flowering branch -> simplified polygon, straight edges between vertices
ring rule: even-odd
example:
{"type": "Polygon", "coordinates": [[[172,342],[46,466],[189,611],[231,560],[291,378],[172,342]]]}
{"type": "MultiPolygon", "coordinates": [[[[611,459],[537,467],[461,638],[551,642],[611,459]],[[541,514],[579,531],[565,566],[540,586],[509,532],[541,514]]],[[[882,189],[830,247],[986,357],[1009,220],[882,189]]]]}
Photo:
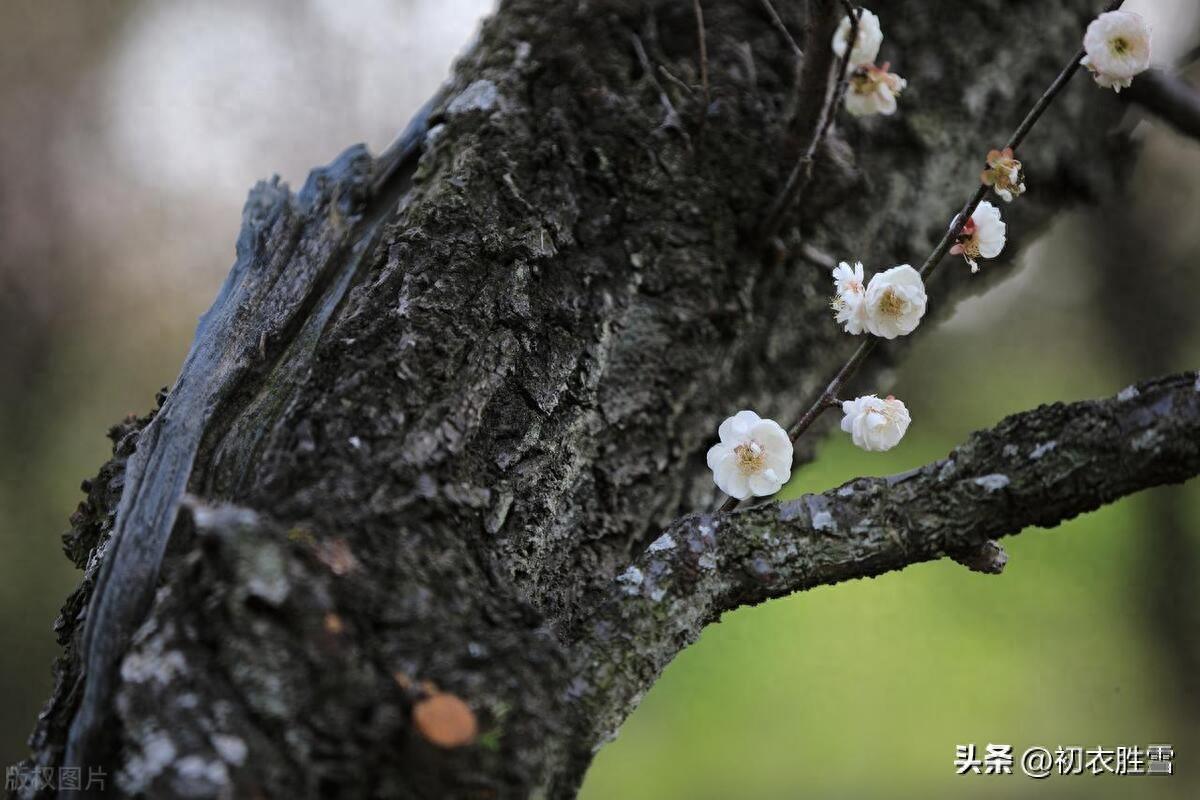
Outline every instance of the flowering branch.
{"type": "MultiPolygon", "coordinates": [[[[837,405],[835,399],[849,380],[853,377],[880,341],[874,336],[868,336],[830,380],[825,388],[787,431],[793,444],[806,432],[825,410],[837,405]]],[[[1086,56],[1085,48],[1080,48],[1033,105],[1009,138],[1005,146],[1006,151],[1015,151],[1024,141],[1034,126],[1080,68],[1086,56]]],[[[956,216],[950,226],[921,266],[919,274],[924,284],[928,282],[940,264],[953,247],[992,187],[982,181],[956,216]]],[[[731,496],[720,506],[720,511],[727,512],[737,507],[741,500],[731,496]]],[[[1124,0],[1112,0],[1104,10],[1111,11],[1120,7],[1124,0]]],[[[848,41],[854,42],[856,33],[852,33],[848,41]]]]}
{"type": "MultiPolygon", "coordinates": [[[[1126,495],[1162,484],[1181,482],[1200,473],[1200,373],[1192,372],[1146,382],[1103,400],[1047,405],[1009,417],[992,429],[974,433],[945,458],[899,476],[857,479],[827,491],[732,513],[694,514],[678,519],[614,582],[595,613],[576,630],[581,671],[594,676],[589,692],[633,692],[649,684],[677,652],[724,612],[822,585],[875,576],[954,553],[975,570],[998,571],[1004,555],[991,541],[1035,526],[1050,527],[1126,495]]],[[[598,708],[629,708],[590,694],[579,699],[598,708]]]]}

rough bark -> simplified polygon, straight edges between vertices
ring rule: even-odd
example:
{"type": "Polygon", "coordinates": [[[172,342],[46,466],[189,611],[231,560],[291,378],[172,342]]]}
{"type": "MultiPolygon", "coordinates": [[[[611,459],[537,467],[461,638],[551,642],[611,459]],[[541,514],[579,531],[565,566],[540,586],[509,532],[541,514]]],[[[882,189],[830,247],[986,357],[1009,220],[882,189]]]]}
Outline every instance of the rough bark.
{"type": "MultiPolygon", "coordinates": [[[[980,156],[1001,138],[1077,45],[1092,3],[927,2],[918,16],[882,3],[895,67],[911,81],[900,117],[838,122],[780,244],[768,247],[753,236],[803,143],[792,139],[796,58],[756,0],[705,3],[711,103],[696,88],[695,23],[691,4],[658,0],[554,3],[508,0],[402,143],[379,160],[353,148],[294,194],[275,181],[250,193],[234,271],[201,328],[182,374],[156,414],[120,427],[115,459],[103,468],[66,539],[85,577],[59,622],[58,686],[32,738],[33,765],[73,762],[109,764],[121,793],[167,796],[571,796],[600,736],[625,715],[659,668],[641,671],[580,718],[580,695],[596,682],[576,636],[616,576],[679,515],[713,503],[702,455],[720,418],[742,406],[790,419],[855,344],[835,329],[827,309],[828,273],[803,257],[804,247],[881,264],[918,260],[977,181],[980,156]],[[482,730],[473,746],[440,750],[414,731],[410,712],[421,681],[465,699],[482,730]],[[631,36],[677,83],[645,70],[631,36]],[[147,566],[171,537],[161,571],[147,566]]],[[[1011,250],[1066,205],[1113,189],[1121,143],[1099,135],[1121,112],[1116,101],[1076,85],[1044,120],[1021,152],[1034,188],[1010,212],[1011,250]]],[[[935,315],[966,280],[965,267],[932,286],[935,315]]],[[[799,10],[779,4],[791,30],[804,29],[799,10]]]]}

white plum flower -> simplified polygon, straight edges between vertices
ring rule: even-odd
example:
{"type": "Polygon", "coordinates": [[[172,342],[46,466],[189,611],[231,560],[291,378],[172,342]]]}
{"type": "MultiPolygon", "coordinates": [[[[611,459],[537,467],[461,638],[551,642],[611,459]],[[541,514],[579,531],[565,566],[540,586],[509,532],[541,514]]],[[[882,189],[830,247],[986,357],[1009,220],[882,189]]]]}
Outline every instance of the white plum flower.
{"type": "Polygon", "coordinates": [[[1096,81],[1101,87],[1113,89],[1118,92],[1131,84],[1133,77],[1147,69],[1150,65],[1151,45],[1150,27],[1138,13],[1117,10],[1103,13],[1089,24],[1084,37],[1084,47],[1086,54],[1080,63],[1091,71],[1096,81]]]}
{"type": "Polygon", "coordinates": [[[1024,176],[1021,162],[1015,158],[1011,147],[1003,150],[990,150],[987,156],[987,168],[982,172],[981,182],[990,187],[1006,202],[1010,202],[1025,191],[1024,176]]]}
{"type": "Polygon", "coordinates": [[[873,452],[889,450],[901,441],[912,420],[903,402],[890,395],[885,400],[873,395],[866,395],[842,403],[843,417],[840,429],[851,434],[853,443],[864,450],[873,452]]]}
{"type": "Polygon", "coordinates": [[[897,109],[897,97],[907,84],[905,79],[889,71],[890,64],[886,63],[879,67],[870,64],[861,66],[850,75],[845,96],[845,105],[848,112],[855,116],[863,116],[873,114],[892,115],[897,109]]]}
{"type": "Polygon", "coordinates": [[[927,297],[921,276],[912,266],[905,264],[893,267],[872,277],[865,292],[867,328],[871,334],[888,340],[911,333],[916,328],[926,309],[927,297]]]}
{"type": "Polygon", "coordinates": [[[986,201],[982,201],[962,229],[950,251],[951,254],[962,255],[970,265],[973,273],[979,270],[978,258],[995,258],[1003,249],[1006,238],[1006,224],[1002,221],[999,209],[986,201]]]}
{"type": "Polygon", "coordinates": [[[774,494],[790,479],[793,456],[793,445],[786,431],[774,420],[760,418],[754,411],[742,410],[722,423],[719,428],[720,442],[710,448],[707,454],[707,464],[713,472],[714,480],[720,490],[736,499],[774,494]]]}
{"type": "Polygon", "coordinates": [[[835,312],[835,321],[844,326],[845,331],[854,335],[862,334],[867,329],[867,316],[865,300],[865,286],[863,263],[857,261],[853,267],[842,261],[833,271],[835,294],[831,304],[835,312]]]}
{"type": "MultiPolygon", "coordinates": [[[[873,64],[878,54],[883,39],[883,35],[878,17],[869,10],[861,9],[857,33],[847,64],[847,74],[861,66],[873,64]]],[[[848,14],[842,20],[835,32],[832,42],[832,50],[839,59],[845,55],[849,41],[852,24],[851,18],[848,14]]]]}

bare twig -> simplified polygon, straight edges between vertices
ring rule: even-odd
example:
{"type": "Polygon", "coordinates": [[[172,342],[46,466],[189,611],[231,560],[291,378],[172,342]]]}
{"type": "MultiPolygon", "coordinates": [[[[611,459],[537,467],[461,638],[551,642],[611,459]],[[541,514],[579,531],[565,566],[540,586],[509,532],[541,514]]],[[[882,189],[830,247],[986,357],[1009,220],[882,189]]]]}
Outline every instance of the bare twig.
{"type": "MultiPolygon", "coordinates": [[[[825,410],[833,406],[833,400],[878,344],[879,340],[872,336],[867,336],[844,365],[836,373],[825,388],[789,430],[793,443],[814,423],[825,410]]],[[[1005,146],[1016,150],[1078,69],[1085,53],[1081,48],[1060,72],[1034,104],[1011,135],[1005,146]]],[[[922,265],[920,272],[922,279],[927,283],[956,240],[962,229],[989,190],[986,185],[980,184],[955,218],[949,228],[922,265]]],[[[737,507],[739,501],[731,497],[720,506],[721,511],[728,511],[737,507]]],[[[1113,0],[1104,10],[1111,10],[1121,7],[1123,0],[1113,0]]]]}
{"type": "Polygon", "coordinates": [[[770,0],[761,0],[762,4],[774,26],[781,34],[792,50],[797,59],[803,58],[803,53],[793,37],[791,35],[777,11],[770,0]]]}
{"type": "Polygon", "coordinates": [[[841,0],[842,5],[851,21],[848,44],[846,52],[841,59],[841,67],[834,90],[834,94],[823,123],[823,127],[818,136],[817,142],[823,141],[836,116],[836,112],[841,106],[849,84],[849,61],[854,43],[856,43],[861,19],[861,8],[857,7],[847,0],[841,0]]]}
{"type": "Polygon", "coordinates": [[[691,96],[694,92],[694,88],[675,75],[664,65],[659,64],[658,68],[661,74],[673,84],[686,92],[691,96]]]}
{"type": "Polygon", "coordinates": [[[704,107],[701,114],[700,124],[702,125],[709,106],[711,102],[708,69],[708,59],[705,26],[701,0],[693,0],[694,12],[696,17],[698,45],[700,60],[700,75],[704,98],[704,107]]]}
{"type": "Polygon", "coordinates": [[[644,73],[654,85],[658,93],[661,105],[663,106],[665,118],[662,127],[677,130],[690,147],[690,137],[683,125],[681,118],[659,80],[647,54],[640,37],[634,33],[630,33],[630,38],[639,61],[644,73]]]}
{"type": "Polygon", "coordinates": [[[804,172],[800,177],[800,185],[793,190],[795,197],[802,196],[811,178],[817,149],[824,140],[836,117],[836,112],[840,108],[849,85],[849,60],[852,53],[853,45],[857,40],[861,16],[861,7],[857,7],[847,0],[840,1],[851,23],[847,49],[840,59],[839,70],[834,87],[832,97],[825,107],[821,126],[812,143],[812,151],[803,165],[804,172]]]}
{"type": "MultiPolygon", "coordinates": [[[[810,20],[805,45],[806,55],[799,82],[800,104],[793,128],[806,143],[791,171],[782,190],[769,209],[759,235],[760,240],[768,240],[774,235],[791,205],[803,192],[812,176],[813,160],[835,110],[833,105],[840,90],[831,88],[831,68],[838,68],[838,86],[844,81],[846,69],[852,48],[848,47],[842,57],[835,62],[832,49],[832,37],[839,19],[837,3],[827,1],[812,4],[817,7],[814,19],[810,20]]],[[[856,39],[858,30],[858,14],[851,14],[850,43],[856,39]]]]}

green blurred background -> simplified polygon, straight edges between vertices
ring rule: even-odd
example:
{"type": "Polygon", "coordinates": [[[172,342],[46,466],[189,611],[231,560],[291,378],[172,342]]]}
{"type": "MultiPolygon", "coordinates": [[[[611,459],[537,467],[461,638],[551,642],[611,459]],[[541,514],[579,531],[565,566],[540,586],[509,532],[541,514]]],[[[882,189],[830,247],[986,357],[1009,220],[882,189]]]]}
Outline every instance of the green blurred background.
{"type": "MultiPolygon", "coordinates": [[[[0,2],[0,659],[0,762],[15,762],[50,686],[50,663],[58,651],[49,625],[79,576],[60,552],[59,536],[81,494],[77,486],[108,457],[107,426],[152,405],[155,390],[173,381],[195,325],[229,266],[244,193],[255,179],[277,172],[294,185],[352,141],[380,150],[442,77],[490,4],[487,0],[241,0],[0,2]]],[[[877,579],[817,590],[728,615],[678,658],[597,760],[584,787],[584,798],[983,797],[1196,797],[1200,735],[1200,484],[1128,498],[1049,533],[1031,532],[1006,543],[1012,560],[1003,577],[982,577],[951,563],[928,564],[877,579]],[[1174,744],[1177,774],[1168,778],[954,776],[955,744],[1033,746],[1174,744]]],[[[942,456],[970,431],[1042,402],[1109,395],[1139,378],[1200,366],[1196,302],[1200,285],[1200,145],[1131,117],[1144,148],[1129,195],[1066,216],[1021,256],[987,267],[1014,275],[987,295],[961,303],[948,323],[922,333],[894,381],[916,420],[902,447],[884,455],[861,454],[839,437],[824,444],[817,462],[799,471],[787,494],[824,489],[856,476],[899,471],[942,456]]],[[[1160,64],[1200,39],[1193,1],[1129,3],[1153,19],[1160,64]]]]}

